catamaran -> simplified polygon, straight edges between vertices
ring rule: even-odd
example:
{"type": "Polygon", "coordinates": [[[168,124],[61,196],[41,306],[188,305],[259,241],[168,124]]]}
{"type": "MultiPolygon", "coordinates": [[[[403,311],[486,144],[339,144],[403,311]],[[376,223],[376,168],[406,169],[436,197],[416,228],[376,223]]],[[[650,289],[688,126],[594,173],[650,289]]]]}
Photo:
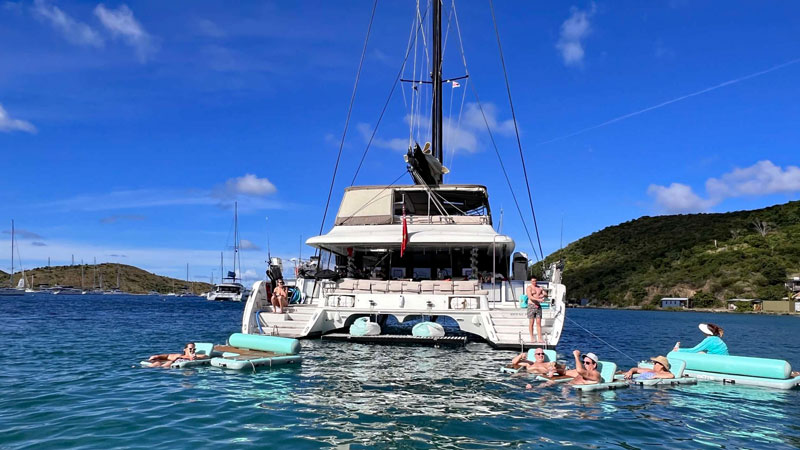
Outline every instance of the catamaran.
{"type": "MultiPolygon", "coordinates": [[[[301,338],[317,337],[351,339],[354,322],[365,317],[383,327],[391,316],[401,324],[421,320],[449,322],[447,333],[476,337],[497,348],[555,347],[560,340],[566,314],[565,287],[561,282],[562,264],[553,264],[545,270],[547,278],[537,283],[548,296],[543,304],[542,336],[531,336],[528,318],[519,301],[529,283],[529,260],[525,253],[515,251],[514,239],[498,231],[490,206],[488,188],[478,184],[444,184],[443,177],[448,171],[443,160],[442,85],[455,81],[442,79],[441,2],[434,0],[430,5],[432,37],[431,62],[431,81],[412,81],[417,92],[427,84],[432,85],[431,142],[422,147],[411,139],[405,161],[414,185],[351,186],[345,189],[333,226],[327,233],[309,238],[306,243],[318,250],[311,270],[299,269],[294,285],[300,291],[299,300],[280,314],[274,311],[270,301],[275,275],[281,273],[280,261],[273,261],[268,272],[273,281],[259,281],[254,284],[243,313],[241,332],[301,338]]],[[[414,342],[407,335],[383,335],[372,337],[377,341],[414,342]]],[[[424,15],[418,11],[415,27],[421,28],[424,15]]]]}

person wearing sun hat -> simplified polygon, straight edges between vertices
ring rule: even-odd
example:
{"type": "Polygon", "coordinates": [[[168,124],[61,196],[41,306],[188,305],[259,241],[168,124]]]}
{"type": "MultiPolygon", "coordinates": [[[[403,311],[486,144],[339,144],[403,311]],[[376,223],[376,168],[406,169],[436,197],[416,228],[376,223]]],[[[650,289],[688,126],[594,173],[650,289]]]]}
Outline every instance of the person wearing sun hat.
{"type": "Polygon", "coordinates": [[[712,323],[701,323],[698,327],[706,336],[706,338],[694,347],[685,349],[680,349],[680,342],[677,342],[673,350],[676,352],[699,353],[701,352],[709,354],[729,355],[727,346],[721,338],[724,334],[724,330],[720,327],[712,323]]]}
{"type": "Polygon", "coordinates": [[[634,374],[638,374],[637,380],[642,380],[658,378],[659,379],[667,379],[674,378],[674,375],[669,370],[671,366],[668,360],[664,355],[650,358],[653,363],[653,369],[647,368],[634,367],[624,373],[624,378],[629,380],[633,378],[634,374]]]}
{"type": "Polygon", "coordinates": [[[578,350],[574,350],[573,353],[575,360],[575,369],[570,369],[564,374],[574,378],[569,384],[595,384],[601,382],[600,372],[597,370],[598,366],[598,358],[592,351],[581,356],[581,352],[578,350]]]}

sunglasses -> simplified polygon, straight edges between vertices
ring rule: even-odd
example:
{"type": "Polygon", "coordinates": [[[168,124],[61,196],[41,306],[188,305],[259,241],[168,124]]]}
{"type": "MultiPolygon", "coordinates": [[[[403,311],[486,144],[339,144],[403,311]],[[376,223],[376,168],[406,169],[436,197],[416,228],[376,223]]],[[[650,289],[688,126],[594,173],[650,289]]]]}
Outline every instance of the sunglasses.
{"type": "Polygon", "coordinates": [[[544,353],[538,352],[534,353],[535,356],[544,356],[544,353]]]}
{"type": "Polygon", "coordinates": [[[195,352],[197,350],[193,347],[187,347],[187,350],[191,352],[195,352]]]}
{"type": "Polygon", "coordinates": [[[597,363],[592,360],[584,360],[583,363],[586,364],[595,364],[597,363]]]}

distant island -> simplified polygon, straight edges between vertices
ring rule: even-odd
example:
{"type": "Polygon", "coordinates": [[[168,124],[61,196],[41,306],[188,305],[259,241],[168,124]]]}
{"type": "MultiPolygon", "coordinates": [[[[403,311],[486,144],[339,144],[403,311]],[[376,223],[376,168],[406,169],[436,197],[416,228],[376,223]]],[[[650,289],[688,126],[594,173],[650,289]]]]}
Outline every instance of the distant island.
{"type": "MultiPolygon", "coordinates": [[[[148,293],[152,291],[158,292],[163,294],[172,293],[192,292],[198,294],[210,291],[213,287],[210,283],[193,282],[157,275],[134,266],[114,263],[105,263],[95,265],[85,264],[45,267],[41,267],[25,270],[26,286],[30,286],[35,289],[42,285],[53,285],[71,286],[87,290],[96,289],[119,289],[124,292],[133,293],[148,293]],[[116,284],[119,276],[119,285],[116,284]]],[[[0,272],[0,285],[6,285],[10,276],[6,273],[0,272]]],[[[13,282],[15,287],[22,276],[22,272],[15,272],[13,282]]]]}
{"type": "Polygon", "coordinates": [[[662,297],[693,297],[695,307],[723,307],[725,300],[740,298],[756,298],[766,300],[779,300],[787,295],[785,284],[787,278],[800,274],[800,200],[756,210],[725,213],[677,215],[641,218],[606,228],[576,241],[547,257],[546,264],[563,258],[565,265],[563,278],[569,299],[587,299],[595,306],[628,306],[655,307],[662,297]]]}

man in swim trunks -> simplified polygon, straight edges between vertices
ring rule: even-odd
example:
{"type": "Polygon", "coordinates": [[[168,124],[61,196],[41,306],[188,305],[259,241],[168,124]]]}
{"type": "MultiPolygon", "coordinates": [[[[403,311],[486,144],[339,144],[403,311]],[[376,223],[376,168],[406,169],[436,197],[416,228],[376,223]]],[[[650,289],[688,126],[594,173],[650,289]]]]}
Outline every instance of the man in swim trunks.
{"type": "Polygon", "coordinates": [[[208,355],[196,355],[196,347],[194,343],[189,343],[185,346],[183,354],[177,353],[152,355],[147,361],[151,362],[151,367],[170,367],[175,361],[189,361],[208,358],[208,355]]]}
{"type": "Polygon", "coordinates": [[[637,380],[658,379],[669,379],[674,378],[674,374],[669,371],[670,367],[670,364],[667,358],[663,356],[649,358],[654,364],[652,369],[635,367],[632,368],[624,374],[624,378],[628,380],[633,379],[634,374],[640,374],[636,378],[637,380]]]}
{"type": "Polygon", "coordinates": [[[544,350],[538,347],[534,352],[535,361],[530,361],[526,359],[528,353],[521,353],[512,360],[512,367],[523,369],[519,372],[535,373],[534,374],[551,376],[555,374],[563,374],[563,367],[557,366],[555,362],[546,362],[544,350]]]}
{"type": "Polygon", "coordinates": [[[568,384],[595,384],[601,382],[600,372],[597,371],[598,362],[598,358],[595,354],[590,352],[581,357],[581,352],[578,350],[574,350],[573,353],[575,360],[575,364],[576,368],[566,371],[565,375],[573,377],[573,380],[568,384]]]}
{"type": "Polygon", "coordinates": [[[527,317],[529,320],[529,332],[531,342],[534,342],[533,327],[534,329],[534,322],[536,325],[538,338],[535,342],[539,343],[543,343],[542,337],[541,324],[542,313],[541,302],[545,299],[545,294],[543,289],[537,286],[535,277],[531,277],[530,283],[526,289],[526,294],[528,298],[527,317]]]}

